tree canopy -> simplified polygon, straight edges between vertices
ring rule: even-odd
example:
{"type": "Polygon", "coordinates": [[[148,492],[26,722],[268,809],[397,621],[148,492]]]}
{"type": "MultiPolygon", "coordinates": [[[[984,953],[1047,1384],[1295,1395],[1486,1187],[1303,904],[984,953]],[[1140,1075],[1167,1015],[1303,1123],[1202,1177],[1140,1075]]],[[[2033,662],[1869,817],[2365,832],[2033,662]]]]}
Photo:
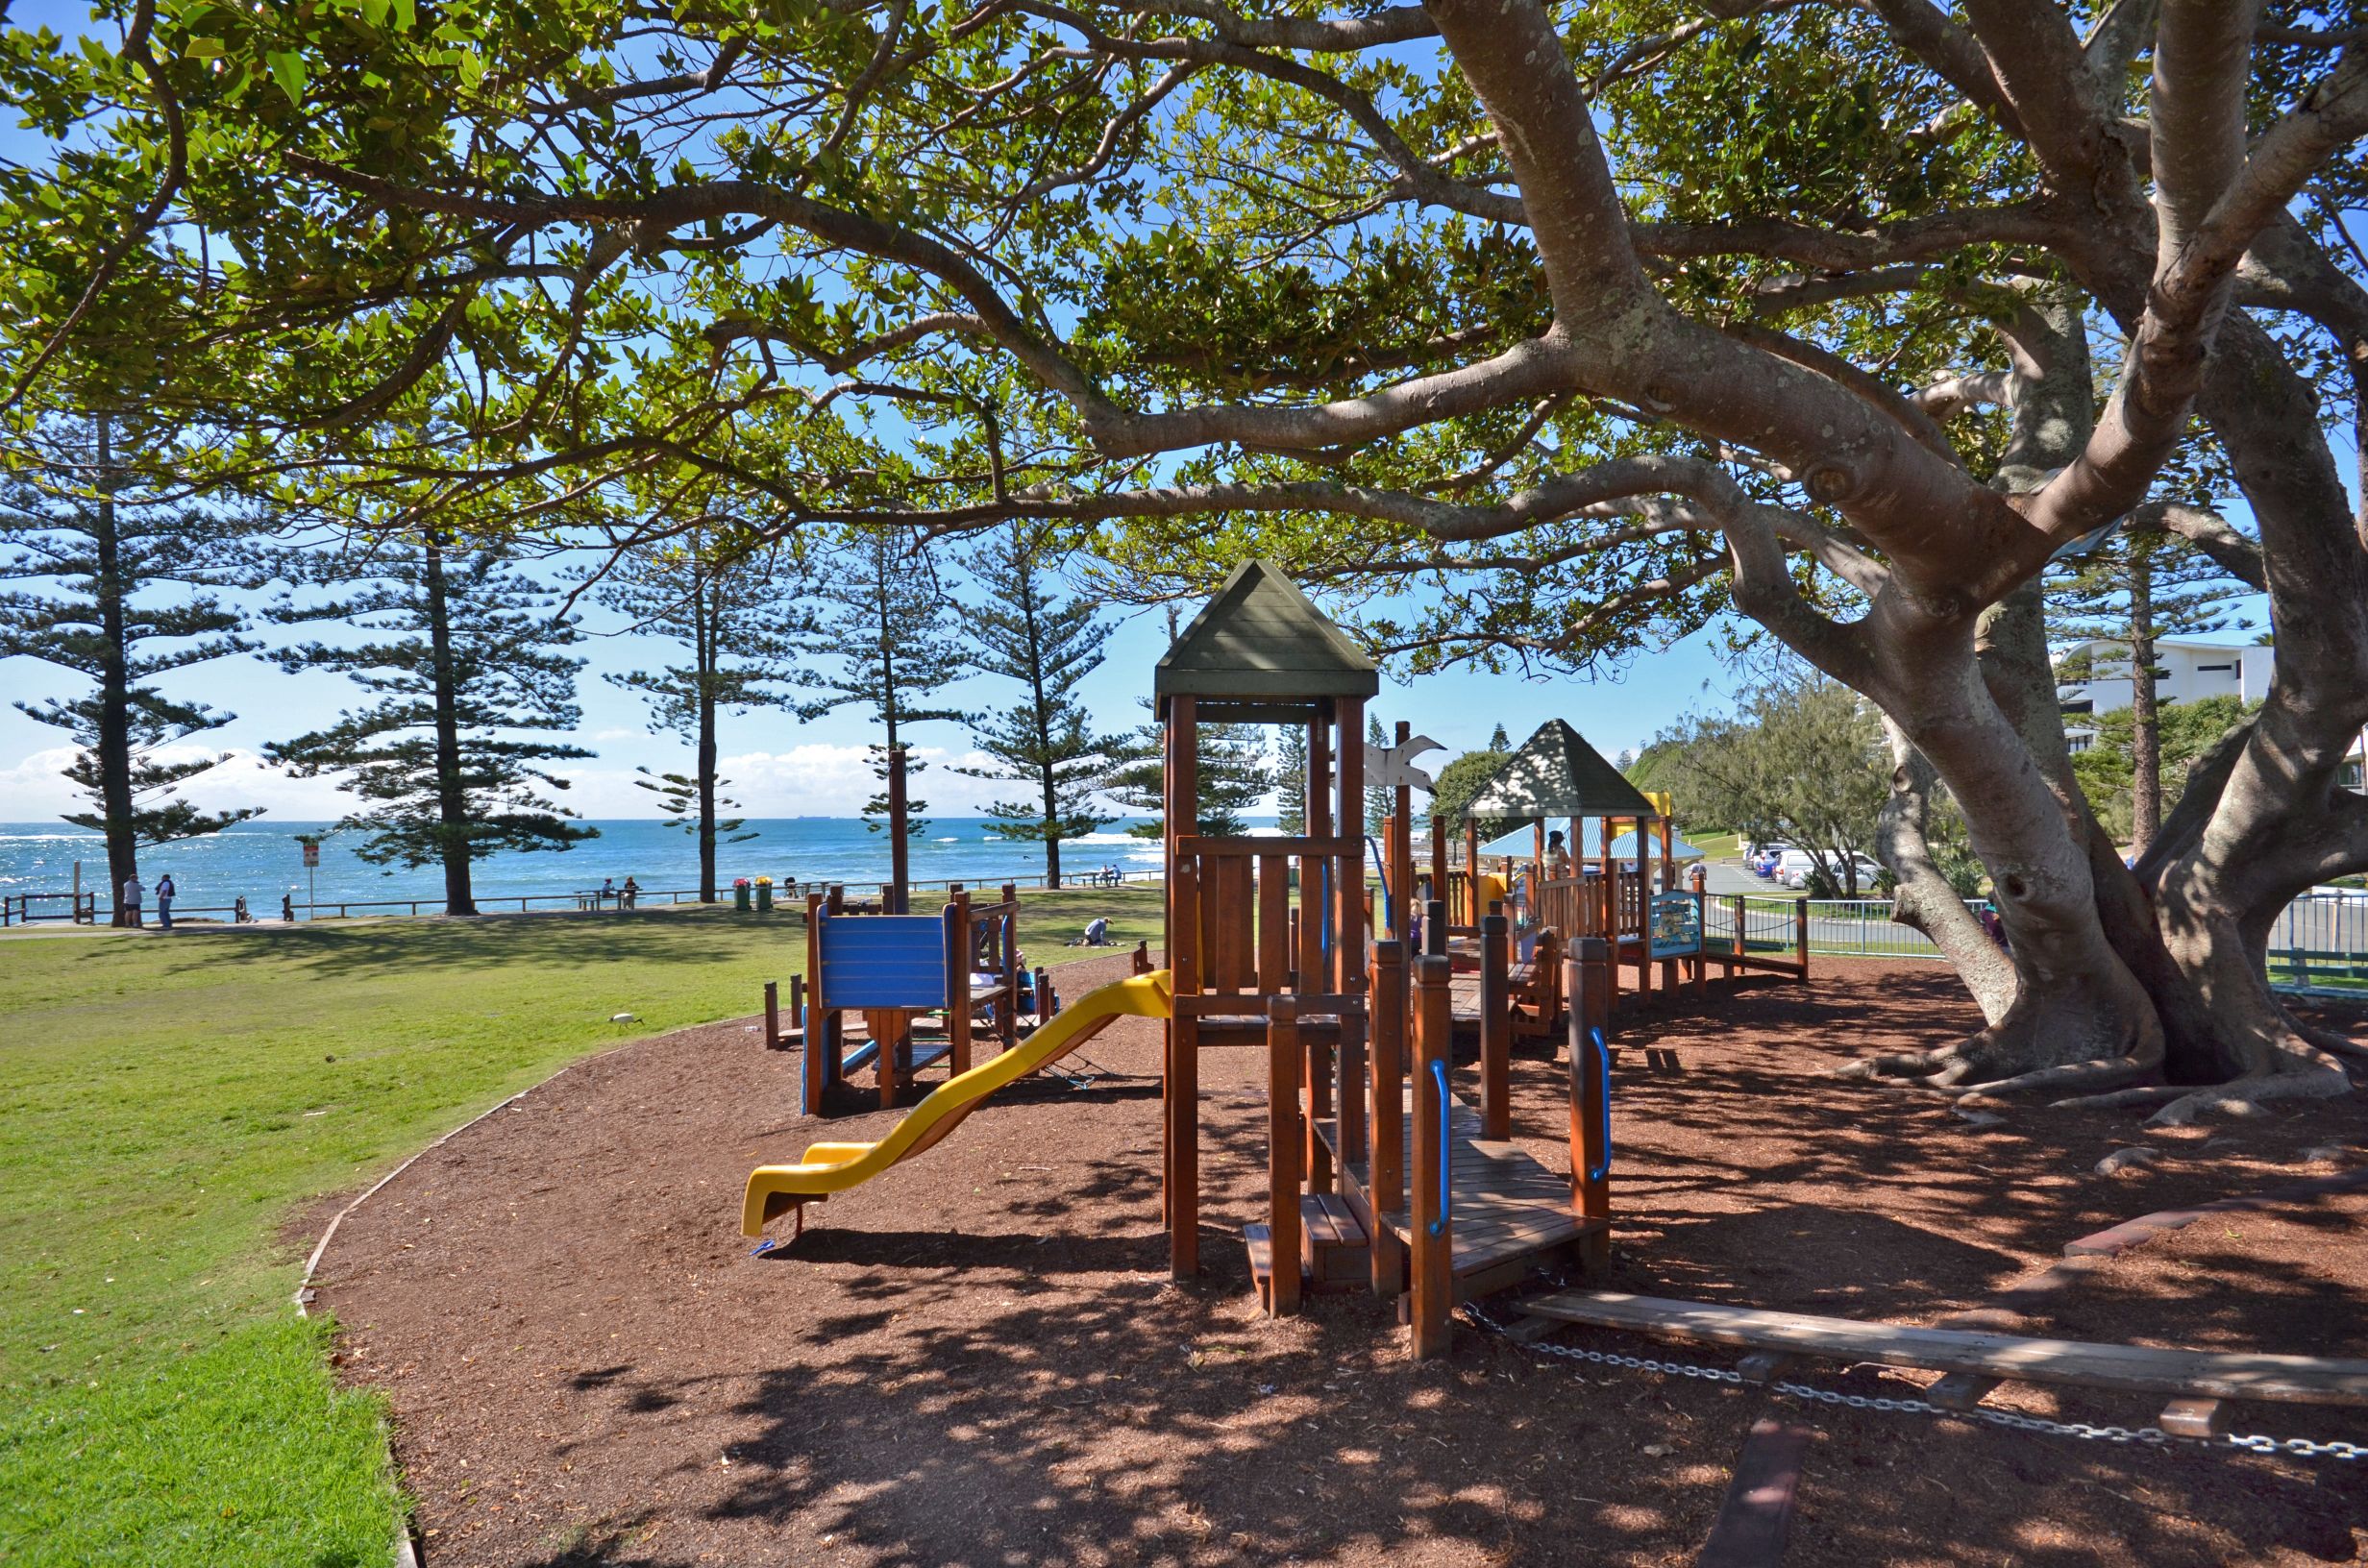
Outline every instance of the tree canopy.
{"type": "Polygon", "coordinates": [[[2241,1075],[2266,1092],[2328,1092],[2341,1074],[2264,988],[2260,915],[2321,876],[2368,865],[2368,805],[2328,787],[2368,708],[2368,547],[2332,451],[2368,354],[2356,139],[2368,130],[2368,45],[2294,1],[1724,0],[1698,12],[1659,0],[1466,0],[1244,12],[1217,0],[1000,1],[942,11],[893,0],[782,0],[749,12],[456,0],[246,10],[136,0],[111,46],[74,50],[17,34],[0,70],[60,157],[0,180],[7,406],[150,404],[219,420],[224,479],[343,483],[551,527],[590,497],[726,484],[746,492],[774,534],[857,525],[939,535],[1029,518],[1091,545],[1114,592],[1149,599],[1205,583],[1254,549],[1340,585],[1368,639],[1415,672],[1456,658],[1534,671],[1624,659],[1730,611],[1863,696],[1962,806],[2015,948],[2012,994],[1979,1039],[1908,1068],[1944,1083],[2143,1090],[2241,1075]],[[2022,596],[2057,551],[2141,510],[2269,594],[2282,636],[2278,681],[2258,716],[2212,757],[2132,875],[2090,853],[2096,824],[2047,731],[2022,596]],[[2088,336],[2114,346],[2104,375],[2087,373],[2088,336]]]}

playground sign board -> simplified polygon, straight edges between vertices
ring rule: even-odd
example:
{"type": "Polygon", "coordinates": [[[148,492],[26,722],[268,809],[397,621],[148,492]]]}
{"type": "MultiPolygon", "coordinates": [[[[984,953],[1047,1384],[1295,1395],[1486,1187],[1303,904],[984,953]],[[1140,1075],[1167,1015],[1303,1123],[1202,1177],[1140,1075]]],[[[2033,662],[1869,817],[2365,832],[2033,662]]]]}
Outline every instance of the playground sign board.
{"type": "Polygon", "coordinates": [[[1672,890],[1655,894],[1650,904],[1651,918],[1649,943],[1650,957],[1655,960],[1692,956],[1702,950],[1701,910],[1696,896],[1690,893],[1672,890]]]}

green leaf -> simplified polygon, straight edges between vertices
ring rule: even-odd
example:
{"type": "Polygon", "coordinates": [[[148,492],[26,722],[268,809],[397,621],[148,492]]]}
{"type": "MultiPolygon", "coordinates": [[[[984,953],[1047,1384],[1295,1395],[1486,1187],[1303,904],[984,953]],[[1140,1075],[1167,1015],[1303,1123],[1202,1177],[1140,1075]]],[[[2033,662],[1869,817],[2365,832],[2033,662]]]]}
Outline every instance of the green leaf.
{"type": "Polygon", "coordinates": [[[307,65],[302,56],[293,52],[268,52],[266,58],[273,79],[286,95],[292,105],[301,108],[308,78],[307,65]]]}

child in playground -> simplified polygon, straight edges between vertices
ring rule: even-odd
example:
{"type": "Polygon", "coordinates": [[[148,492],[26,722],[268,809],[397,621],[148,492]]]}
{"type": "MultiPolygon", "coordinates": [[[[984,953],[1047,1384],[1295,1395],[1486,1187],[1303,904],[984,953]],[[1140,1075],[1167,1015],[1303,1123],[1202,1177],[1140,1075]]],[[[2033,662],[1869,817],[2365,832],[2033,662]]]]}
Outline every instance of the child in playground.
{"type": "Polygon", "coordinates": [[[1566,845],[1564,830],[1556,829],[1549,832],[1548,837],[1546,861],[1548,876],[1558,880],[1571,876],[1572,861],[1566,845]]]}

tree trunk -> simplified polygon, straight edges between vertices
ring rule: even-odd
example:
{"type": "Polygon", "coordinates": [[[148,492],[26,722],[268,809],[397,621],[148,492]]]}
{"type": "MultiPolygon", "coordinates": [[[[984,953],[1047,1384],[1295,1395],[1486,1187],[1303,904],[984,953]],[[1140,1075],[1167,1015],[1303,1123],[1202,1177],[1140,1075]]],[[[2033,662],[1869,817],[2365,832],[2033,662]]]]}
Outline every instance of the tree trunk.
{"type": "Polygon", "coordinates": [[[2114,1088],[2159,1068],[2163,1037],[2149,997],[2103,934],[2085,845],[2075,840],[2060,800],[1981,678],[1970,623],[1940,618],[1919,625],[1915,610],[1893,611],[1880,599],[1867,623],[1884,649],[1882,703],[1961,802],[1974,849],[1993,877],[1994,898],[2010,943],[2017,984],[2013,1000],[1983,1031],[1942,1053],[1877,1063],[1872,1070],[1924,1070],[1943,1086],[2114,1088]]]}
{"type": "Polygon", "coordinates": [[[1891,919],[1925,934],[1956,968],[1990,1025],[1998,1023],[2010,1010],[2017,991],[2014,965],[1940,870],[1930,847],[1930,823],[1937,774],[1894,720],[1885,715],[1884,723],[1893,759],[1892,793],[1879,816],[1876,831],[1876,855],[1895,877],[1891,919]]]}
{"type": "Polygon", "coordinates": [[[477,916],[473,897],[468,803],[463,784],[457,702],[457,674],[453,649],[443,554],[439,536],[432,531],[423,543],[423,583],[431,631],[439,842],[448,917],[477,916]]]}
{"type": "Polygon", "coordinates": [[[1054,771],[1051,765],[1047,764],[1042,772],[1046,833],[1045,840],[1048,888],[1058,889],[1061,885],[1059,814],[1054,771]]]}
{"type": "Polygon", "coordinates": [[[2157,649],[2152,599],[2153,570],[2150,554],[2142,550],[2133,550],[2129,613],[2133,725],[2132,853],[2142,858],[2159,833],[2161,810],[2159,712],[2155,678],[2157,649]]]}
{"type": "Polygon", "coordinates": [[[93,421],[94,452],[98,484],[95,590],[101,617],[100,704],[97,740],[97,764],[113,915],[111,924],[120,927],[131,923],[130,913],[122,901],[123,885],[137,878],[137,846],[131,779],[129,689],[129,662],[124,617],[125,585],[113,491],[110,421],[103,415],[93,421]]]}
{"type": "Polygon", "coordinates": [[[710,606],[709,594],[721,597],[722,590],[710,584],[697,584],[695,599],[695,700],[697,704],[696,779],[698,797],[699,901],[703,904],[717,903],[716,805],[718,763],[716,729],[716,693],[719,674],[722,610],[720,604],[710,606]]]}

